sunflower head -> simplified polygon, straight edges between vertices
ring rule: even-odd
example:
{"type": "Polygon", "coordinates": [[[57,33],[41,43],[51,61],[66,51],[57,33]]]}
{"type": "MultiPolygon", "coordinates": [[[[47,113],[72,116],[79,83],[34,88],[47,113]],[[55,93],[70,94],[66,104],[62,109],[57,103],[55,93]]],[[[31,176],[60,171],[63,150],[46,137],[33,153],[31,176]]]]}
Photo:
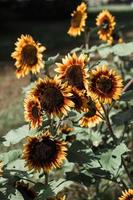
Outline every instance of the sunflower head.
{"type": "Polygon", "coordinates": [[[88,82],[87,80],[88,76],[86,65],[89,60],[89,59],[86,55],[82,54],[78,57],[75,52],[74,54],[66,56],[62,59],[62,63],[56,63],[57,67],[55,70],[55,71],[59,73],[59,77],[61,80],[62,81],[67,81],[70,86],[75,87],[80,90],[85,89],[86,86],[88,82]]]}
{"type": "Polygon", "coordinates": [[[93,127],[95,126],[102,121],[102,119],[100,115],[100,113],[104,112],[103,111],[102,108],[100,104],[97,100],[92,100],[92,99],[90,96],[88,99],[88,111],[84,113],[83,117],[80,119],[79,123],[81,127],[93,127]]]}
{"type": "Polygon", "coordinates": [[[71,109],[69,108],[74,107],[74,103],[70,100],[71,92],[71,87],[67,85],[67,83],[62,84],[60,80],[55,76],[55,78],[53,79],[46,78],[44,79],[39,79],[36,83],[35,88],[31,91],[31,95],[39,99],[41,105],[42,111],[45,111],[48,115],[53,116],[59,116],[62,114],[67,115],[67,112],[71,109]]]}
{"type": "Polygon", "coordinates": [[[119,33],[115,32],[114,31],[107,41],[108,43],[108,44],[112,45],[116,44],[120,44],[124,42],[122,37],[119,33]]]}
{"type": "Polygon", "coordinates": [[[119,99],[119,98],[122,93],[123,84],[121,83],[123,82],[121,76],[117,74],[117,73],[115,70],[111,69],[108,68],[107,65],[102,65],[104,66],[97,66],[97,68],[91,71],[90,74],[90,81],[88,87],[88,94],[94,98],[98,98],[100,102],[106,103],[110,103],[113,101],[111,100],[115,100],[119,99]]]}
{"type": "Polygon", "coordinates": [[[127,191],[123,192],[122,191],[122,196],[118,198],[120,199],[118,200],[133,200],[133,189],[128,189],[127,191]]]}
{"type": "Polygon", "coordinates": [[[17,79],[18,78],[23,77],[29,73],[30,72],[34,73],[35,74],[40,71],[40,69],[44,67],[43,56],[42,54],[43,52],[46,48],[39,43],[34,41],[32,37],[29,35],[21,35],[21,36],[15,44],[16,46],[15,50],[11,55],[12,58],[16,60],[15,64],[17,69],[16,72],[17,79]]]}
{"type": "Polygon", "coordinates": [[[0,176],[2,176],[3,172],[3,163],[4,162],[0,161],[0,176]]]}
{"type": "Polygon", "coordinates": [[[42,112],[41,105],[38,99],[37,98],[30,95],[28,95],[25,100],[24,103],[24,116],[26,121],[29,122],[30,122],[31,126],[31,128],[35,128],[42,125],[43,118],[42,117],[42,112]]]}
{"type": "Polygon", "coordinates": [[[66,144],[65,142],[53,139],[52,139],[51,135],[49,131],[47,131],[40,136],[28,137],[28,142],[29,143],[25,144],[23,152],[23,160],[24,158],[26,162],[26,166],[28,166],[29,170],[31,170],[33,169],[40,172],[41,168],[45,172],[47,173],[48,172],[54,168],[60,167],[64,160],[65,160],[67,148],[66,149],[66,144]]]}
{"type": "Polygon", "coordinates": [[[107,41],[111,35],[114,29],[116,24],[115,19],[115,17],[111,15],[111,14],[108,10],[104,10],[97,16],[96,20],[96,24],[99,28],[98,34],[100,39],[104,41],[107,41]]]}
{"type": "Polygon", "coordinates": [[[71,15],[72,16],[71,21],[71,25],[68,31],[68,34],[71,36],[75,37],[81,34],[82,31],[83,33],[86,22],[87,16],[87,6],[83,1],[71,15]]]}

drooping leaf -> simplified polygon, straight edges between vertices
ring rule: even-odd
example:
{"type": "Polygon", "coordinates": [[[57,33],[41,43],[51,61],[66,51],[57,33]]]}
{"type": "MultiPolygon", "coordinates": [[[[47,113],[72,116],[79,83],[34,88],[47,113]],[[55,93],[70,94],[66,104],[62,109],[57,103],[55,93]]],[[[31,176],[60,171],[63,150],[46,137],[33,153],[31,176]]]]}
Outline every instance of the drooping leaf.
{"type": "Polygon", "coordinates": [[[107,151],[106,153],[102,153],[99,157],[100,158],[99,163],[100,163],[103,170],[108,171],[112,174],[115,175],[117,174],[121,165],[121,156],[125,153],[129,151],[125,144],[124,143],[120,143],[122,144],[118,145],[115,149],[107,151]]]}
{"type": "Polygon", "coordinates": [[[66,174],[66,179],[69,180],[80,183],[80,184],[84,184],[86,186],[90,186],[90,183],[91,185],[94,181],[95,180],[91,177],[93,176],[87,176],[86,174],[82,173],[68,172],[66,174]]]}
{"type": "Polygon", "coordinates": [[[132,119],[133,121],[133,108],[132,107],[128,109],[129,110],[118,112],[117,114],[113,115],[111,119],[112,119],[113,123],[119,125],[123,124],[127,122],[129,123],[132,119]]]}
{"type": "Polygon", "coordinates": [[[133,53],[133,42],[129,42],[129,43],[118,44],[113,46],[112,48],[115,55],[122,56],[127,56],[133,53]]]}
{"type": "Polygon", "coordinates": [[[93,159],[93,155],[91,149],[88,149],[86,145],[87,144],[83,144],[85,143],[78,141],[77,141],[73,142],[73,143],[69,149],[67,158],[69,162],[77,163],[81,164],[89,162],[93,159]]]}
{"type": "Polygon", "coordinates": [[[8,152],[2,153],[0,156],[0,160],[2,160],[4,164],[8,164],[19,158],[20,158],[20,157],[22,154],[22,150],[20,149],[14,149],[16,150],[11,150],[8,152]]]}
{"type": "Polygon", "coordinates": [[[23,126],[17,129],[11,130],[3,137],[5,141],[3,142],[4,146],[8,146],[7,147],[11,145],[17,144],[18,143],[23,139],[28,136],[33,135],[35,135],[37,131],[36,129],[30,130],[29,129],[29,125],[23,125],[23,126]]]}
{"type": "Polygon", "coordinates": [[[121,100],[124,101],[128,101],[133,100],[133,90],[130,90],[126,92],[122,95],[121,100]]]}

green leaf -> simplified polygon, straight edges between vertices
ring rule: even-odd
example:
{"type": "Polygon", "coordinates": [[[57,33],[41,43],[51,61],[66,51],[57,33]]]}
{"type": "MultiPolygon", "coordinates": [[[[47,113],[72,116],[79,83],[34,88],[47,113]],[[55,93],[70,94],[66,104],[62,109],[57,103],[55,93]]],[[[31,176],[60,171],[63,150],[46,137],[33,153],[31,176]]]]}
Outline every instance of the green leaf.
{"type": "Polygon", "coordinates": [[[129,43],[118,44],[112,47],[114,54],[120,56],[127,56],[133,53],[133,42],[129,42],[129,43]]]}
{"type": "Polygon", "coordinates": [[[4,146],[5,146],[9,147],[7,146],[13,145],[18,143],[23,139],[28,136],[33,135],[35,135],[37,131],[36,129],[30,130],[29,129],[29,125],[23,125],[23,126],[19,128],[14,130],[10,130],[3,138],[6,140],[3,142],[4,146]]]}
{"type": "Polygon", "coordinates": [[[124,123],[129,123],[129,121],[133,120],[133,108],[132,107],[128,109],[129,110],[118,112],[115,116],[114,114],[111,118],[113,123],[119,125],[123,124],[124,123]]]}
{"type": "Polygon", "coordinates": [[[8,164],[18,159],[18,157],[19,159],[22,154],[22,150],[20,149],[15,149],[17,150],[12,150],[8,152],[4,153],[3,152],[0,156],[0,160],[1,160],[5,163],[3,164],[8,164]]]}
{"type": "Polygon", "coordinates": [[[43,184],[38,182],[33,188],[33,190],[35,190],[38,194],[36,198],[34,199],[37,200],[47,200],[49,196],[50,197],[53,197],[55,194],[50,186],[51,185],[46,186],[43,184]]]}
{"type": "Polygon", "coordinates": [[[85,143],[78,141],[77,141],[73,142],[73,143],[69,149],[67,158],[69,162],[77,163],[81,164],[85,163],[90,162],[93,158],[92,150],[87,148],[86,144],[83,144],[85,143]]]}
{"type": "Polygon", "coordinates": [[[31,83],[27,86],[22,88],[22,91],[25,96],[30,92],[28,91],[32,91],[31,90],[35,85],[35,83],[31,82],[33,83],[31,83]]]}
{"type": "Polygon", "coordinates": [[[83,184],[88,187],[89,185],[90,187],[90,183],[91,185],[94,181],[95,180],[91,177],[93,176],[87,176],[86,174],[82,173],[68,172],[66,174],[66,179],[69,180],[74,181],[72,182],[77,182],[81,184],[83,184]]]}
{"type": "Polygon", "coordinates": [[[133,99],[133,90],[130,90],[126,92],[122,95],[121,100],[124,101],[129,101],[133,99]]]}
{"type": "Polygon", "coordinates": [[[102,45],[100,45],[97,50],[98,50],[99,55],[103,58],[106,58],[113,52],[111,47],[106,44],[107,45],[104,44],[102,45]]]}
{"type": "Polygon", "coordinates": [[[107,151],[106,153],[102,153],[99,157],[100,158],[99,162],[101,165],[102,169],[110,172],[111,174],[116,175],[117,175],[117,174],[119,171],[121,164],[121,156],[125,153],[129,151],[125,144],[123,143],[122,143],[115,148],[115,149],[107,151]]]}
{"type": "MultiPolygon", "coordinates": [[[[10,195],[10,200],[24,200],[24,199],[21,193],[17,190],[16,189],[15,195],[13,194],[10,195]]],[[[27,198],[27,200],[28,200],[28,199],[27,198]]]]}
{"type": "Polygon", "coordinates": [[[45,62],[45,66],[46,68],[52,65],[53,63],[54,65],[56,61],[59,57],[60,56],[59,53],[57,55],[47,58],[49,59],[45,62]]]}

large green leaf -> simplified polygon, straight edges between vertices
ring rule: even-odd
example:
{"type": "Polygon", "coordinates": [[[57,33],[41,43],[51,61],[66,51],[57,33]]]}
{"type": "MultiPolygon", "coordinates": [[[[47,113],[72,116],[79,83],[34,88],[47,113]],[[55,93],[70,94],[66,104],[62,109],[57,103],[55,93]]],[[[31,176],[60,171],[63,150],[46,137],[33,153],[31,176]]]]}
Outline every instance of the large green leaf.
{"type": "Polygon", "coordinates": [[[45,186],[44,184],[37,182],[39,183],[35,184],[34,188],[33,188],[38,194],[36,198],[34,199],[37,200],[47,200],[49,196],[50,197],[53,197],[55,194],[50,186],[51,185],[45,186]]]}
{"type": "Polygon", "coordinates": [[[120,125],[125,123],[129,123],[132,119],[133,121],[133,108],[132,107],[128,109],[129,110],[119,112],[111,117],[112,120],[114,124],[120,125]]]}
{"type": "Polygon", "coordinates": [[[133,42],[129,42],[129,43],[118,44],[112,47],[113,51],[114,54],[120,56],[127,56],[133,53],[133,42]]]}
{"type": "Polygon", "coordinates": [[[93,154],[90,148],[89,150],[87,146],[84,142],[76,141],[74,142],[73,143],[69,149],[68,154],[68,156],[67,157],[69,162],[77,163],[81,164],[89,162],[93,159],[93,154]]]}
{"type": "Polygon", "coordinates": [[[128,101],[133,100],[133,90],[130,90],[126,92],[121,96],[121,100],[124,101],[128,101]]]}
{"type": "Polygon", "coordinates": [[[1,160],[5,163],[3,164],[8,164],[18,159],[18,157],[19,159],[22,154],[22,150],[20,149],[14,149],[16,150],[11,150],[8,152],[2,153],[0,156],[0,160],[1,160]]]}
{"type": "Polygon", "coordinates": [[[94,181],[95,180],[91,177],[93,176],[87,176],[86,174],[82,173],[68,172],[66,174],[66,179],[69,180],[80,183],[80,184],[84,184],[86,186],[90,186],[90,183],[91,185],[94,181]]]}
{"type": "Polygon", "coordinates": [[[100,158],[99,163],[100,163],[103,170],[108,171],[112,174],[114,175],[118,175],[117,174],[119,171],[121,164],[121,156],[125,153],[129,151],[125,144],[123,143],[121,143],[121,144],[116,147],[116,148],[112,150],[108,150],[107,152],[101,154],[99,157],[100,158]]]}
{"type": "Polygon", "coordinates": [[[30,130],[29,129],[29,125],[23,125],[23,126],[19,128],[14,130],[10,130],[3,138],[6,140],[3,142],[4,146],[5,146],[9,147],[7,146],[13,145],[18,143],[23,139],[28,136],[33,135],[35,135],[37,131],[36,129],[30,130]]]}

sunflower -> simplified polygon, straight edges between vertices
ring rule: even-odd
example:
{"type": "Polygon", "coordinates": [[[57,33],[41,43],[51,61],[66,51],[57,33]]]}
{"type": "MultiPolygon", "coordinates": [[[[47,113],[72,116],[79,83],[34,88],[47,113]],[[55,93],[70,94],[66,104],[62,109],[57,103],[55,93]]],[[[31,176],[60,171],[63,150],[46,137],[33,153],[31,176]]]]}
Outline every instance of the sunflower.
{"type": "Polygon", "coordinates": [[[120,199],[118,200],[133,200],[133,189],[128,189],[127,191],[123,192],[122,191],[122,196],[118,198],[120,199]]]}
{"type": "Polygon", "coordinates": [[[90,96],[95,99],[96,97],[98,98],[100,102],[105,103],[110,103],[113,101],[111,100],[115,100],[119,99],[119,98],[122,93],[122,88],[123,86],[122,81],[123,83],[121,76],[117,74],[117,73],[115,70],[111,69],[108,68],[107,65],[102,65],[104,66],[97,66],[97,68],[91,71],[90,74],[90,81],[88,87],[88,92],[90,96]]]}
{"type": "Polygon", "coordinates": [[[42,111],[45,111],[48,115],[53,116],[59,116],[62,114],[67,115],[67,112],[71,109],[69,108],[74,107],[74,103],[70,100],[70,96],[72,96],[71,91],[71,87],[67,85],[67,83],[62,84],[60,80],[59,80],[56,75],[54,79],[44,78],[46,79],[39,79],[36,83],[36,84],[35,88],[31,91],[31,95],[32,95],[39,99],[39,100],[41,104],[42,111]]]}
{"type": "Polygon", "coordinates": [[[96,20],[96,24],[99,28],[98,34],[100,39],[104,41],[107,41],[108,39],[111,35],[114,29],[116,24],[115,19],[115,17],[111,15],[111,14],[108,10],[104,10],[97,16],[96,20]]]}
{"type": "Polygon", "coordinates": [[[116,44],[120,44],[124,42],[123,39],[119,33],[115,32],[114,31],[107,41],[108,43],[108,44],[112,45],[116,44]]]}
{"type": "Polygon", "coordinates": [[[21,35],[21,36],[15,44],[16,46],[15,50],[11,55],[12,58],[17,60],[16,61],[15,64],[17,68],[16,73],[17,78],[23,77],[29,73],[30,72],[32,72],[34,74],[41,71],[39,70],[44,67],[43,55],[42,54],[43,52],[46,48],[39,43],[34,41],[32,37],[29,35],[21,35]]]}
{"type": "Polygon", "coordinates": [[[77,35],[81,35],[81,32],[84,32],[84,28],[86,23],[87,15],[87,5],[83,2],[77,7],[76,11],[74,11],[71,15],[72,17],[71,21],[71,25],[68,31],[68,34],[71,36],[76,37],[77,35]]]}
{"type": "Polygon", "coordinates": [[[31,170],[33,169],[40,172],[42,168],[46,173],[48,172],[54,168],[60,167],[66,157],[66,150],[67,152],[66,144],[65,142],[57,140],[51,138],[51,135],[49,131],[47,131],[42,134],[42,135],[30,137],[27,138],[29,143],[25,144],[23,152],[23,159],[25,159],[26,163],[25,167],[26,166],[28,166],[29,170],[31,170]]]}
{"type": "Polygon", "coordinates": [[[29,184],[28,183],[26,184],[25,182],[21,181],[17,181],[15,185],[16,189],[21,193],[25,200],[26,199],[34,199],[35,198],[37,194],[36,195],[35,191],[30,188],[29,189],[29,184]]]}
{"type": "Polygon", "coordinates": [[[60,74],[59,77],[62,81],[67,81],[69,85],[73,86],[80,90],[85,89],[85,88],[88,83],[88,79],[87,81],[88,75],[86,65],[89,60],[89,59],[86,55],[82,54],[81,53],[79,57],[75,54],[77,53],[73,53],[72,55],[68,54],[69,55],[64,57],[66,58],[62,59],[62,63],[57,63],[56,62],[57,68],[54,70],[60,74]]]}
{"type": "Polygon", "coordinates": [[[84,114],[82,118],[80,119],[79,123],[81,127],[93,127],[95,126],[102,121],[102,117],[101,117],[100,113],[103,113],[103,111],[100,103],[96,100],[95,101],[90,97],[88,100],[88,111],[85,113],[84,114]]]}
{"type": "Polygon", "coordinates": [[[26,121],[31,123],[31,128],[35,128],[42,125],[42,121],[43,121],[42,117],[41,106],[39,100],[37,98],[33,97],[30,95],[28,95],[25,100],[24,103],[24,116],[26,121]]]}
{"type": "Polygon", "coordinates": [[[0,176],[2,176],[3,172],[3,168],[2,170],[3,166],[3,162],[1,160],[0,163],[0,176]]]}
{"type": "Polygon", "coordinates": [[[72,90],[72,95],[73,93],[72,97],[69,98],[74,102],[75,106],[75,108],[74,106],[75,110],[79,112],[87,110],[88,104],[87,106],[88,100],[86,96],[85,97],[84,91],[79,90],[73,87],[72,90]]]}

